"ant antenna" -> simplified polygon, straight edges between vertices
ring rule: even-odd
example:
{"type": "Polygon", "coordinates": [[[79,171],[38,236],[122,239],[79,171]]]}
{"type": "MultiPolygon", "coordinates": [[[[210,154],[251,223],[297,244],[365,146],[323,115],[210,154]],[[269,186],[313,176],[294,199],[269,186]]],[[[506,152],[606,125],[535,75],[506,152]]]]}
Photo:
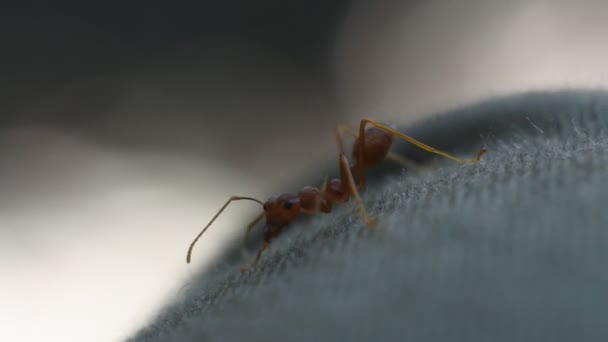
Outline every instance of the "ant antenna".
{"type": "Polygon", "coordinates": [[[192,242],[189,247],[187,254],[187,263],[190,263],[191,258],[192,250],[194,246],[198,240],[217,218],[226,208],[232,201],[241,200],[250,200],[258,203],[263,206],[264,204],[263,202],[257,199],[250,197],[236,196],[232,196],[221,208],[211,220],[196,237],[192,242]]]}

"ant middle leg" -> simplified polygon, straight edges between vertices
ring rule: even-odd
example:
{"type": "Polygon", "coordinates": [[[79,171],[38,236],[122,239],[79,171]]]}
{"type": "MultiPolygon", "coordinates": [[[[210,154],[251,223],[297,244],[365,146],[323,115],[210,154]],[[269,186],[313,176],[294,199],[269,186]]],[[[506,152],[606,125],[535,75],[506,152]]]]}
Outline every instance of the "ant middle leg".
{"type": "Polygon", "coordinates": [[[352,197],[354,198],[359,210],[361,216],[363,220],[369,228],[375,228],[378,220],[370,217],[361,198],[357,187],[354,180],[349,163],[345,155],[342,152],[339,157],[340,159],[340,169],[341,181],[342,185],[347,187],[347,190],[352,197]]]}

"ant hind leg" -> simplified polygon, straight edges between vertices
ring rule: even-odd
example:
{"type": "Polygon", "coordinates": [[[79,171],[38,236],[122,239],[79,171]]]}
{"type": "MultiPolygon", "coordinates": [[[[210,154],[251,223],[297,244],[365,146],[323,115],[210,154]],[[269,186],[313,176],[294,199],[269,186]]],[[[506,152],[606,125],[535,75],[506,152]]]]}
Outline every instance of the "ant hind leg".
{"type": "Polygon", "coordinates": [[[481,146],[476,155],[476,159],[467,160],[459,158],[445,152],[436,149],[412,138],[400,132],[395,129],[377,122],[373,120],[367,119],[363,119],[360,123],[359,135],[364,138],[365,134],[365,125],[369,123],[369,124],[385,131],[422,149],[428,152],[436,154],[452,160],[459,163],[464,164],[475,164],[479,162],[482,156],[486,151],[485,146],[481,146]]]}
{"type": "Polygon", "coordinates": [[[393,161],[400,165],[404,168],[409,170],[413,170],[417,172],[420,172],[425,168],[412,160],[406,158],[394,152],[390,151],[389,151],[385,159],[393,161]]]}

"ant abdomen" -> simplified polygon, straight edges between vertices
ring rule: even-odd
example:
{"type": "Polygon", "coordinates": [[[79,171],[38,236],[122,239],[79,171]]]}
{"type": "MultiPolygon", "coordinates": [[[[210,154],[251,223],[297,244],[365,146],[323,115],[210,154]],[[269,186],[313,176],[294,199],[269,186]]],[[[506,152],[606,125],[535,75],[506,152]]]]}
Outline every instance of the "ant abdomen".
{"type": "MultiPolygon", "coordinates": [[[[363,164],[367,166],[378,164],[384,160],[389,152],[393,143],[394,137],[391,133],[385,131],[375,127],[371,127],[365,131],[364,141],[363,164]]],[[[357,156],[358,156],[360,147],[361,137],[358,137],[353,144],[353,156],[356,162],[359,163],[357,156]]]]}

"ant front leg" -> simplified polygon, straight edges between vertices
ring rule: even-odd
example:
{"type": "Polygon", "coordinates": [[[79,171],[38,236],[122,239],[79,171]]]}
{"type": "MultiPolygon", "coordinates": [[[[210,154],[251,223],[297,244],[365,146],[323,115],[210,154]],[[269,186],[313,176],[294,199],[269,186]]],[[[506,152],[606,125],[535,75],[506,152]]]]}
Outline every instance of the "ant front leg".
{"type": "Polygon", "coordinates": [[[250,270],[256,266],[262,254],[265,250],[270,248],[271,244],[271,243],[265,240],[263,245],[260,249],[256,254],[256,256],[252,263],[249,266],[245,267],[241,267],[241,272],[245,272],[250,270]]]}
{"type": "Polygon", "coordinates": [[[248,240],[252,230],[265,216],[265,211],[263,211],[251,221],[247,227],[246,230],[242,243],[241,252],[242,256],[246,254],[248,240]]]}

